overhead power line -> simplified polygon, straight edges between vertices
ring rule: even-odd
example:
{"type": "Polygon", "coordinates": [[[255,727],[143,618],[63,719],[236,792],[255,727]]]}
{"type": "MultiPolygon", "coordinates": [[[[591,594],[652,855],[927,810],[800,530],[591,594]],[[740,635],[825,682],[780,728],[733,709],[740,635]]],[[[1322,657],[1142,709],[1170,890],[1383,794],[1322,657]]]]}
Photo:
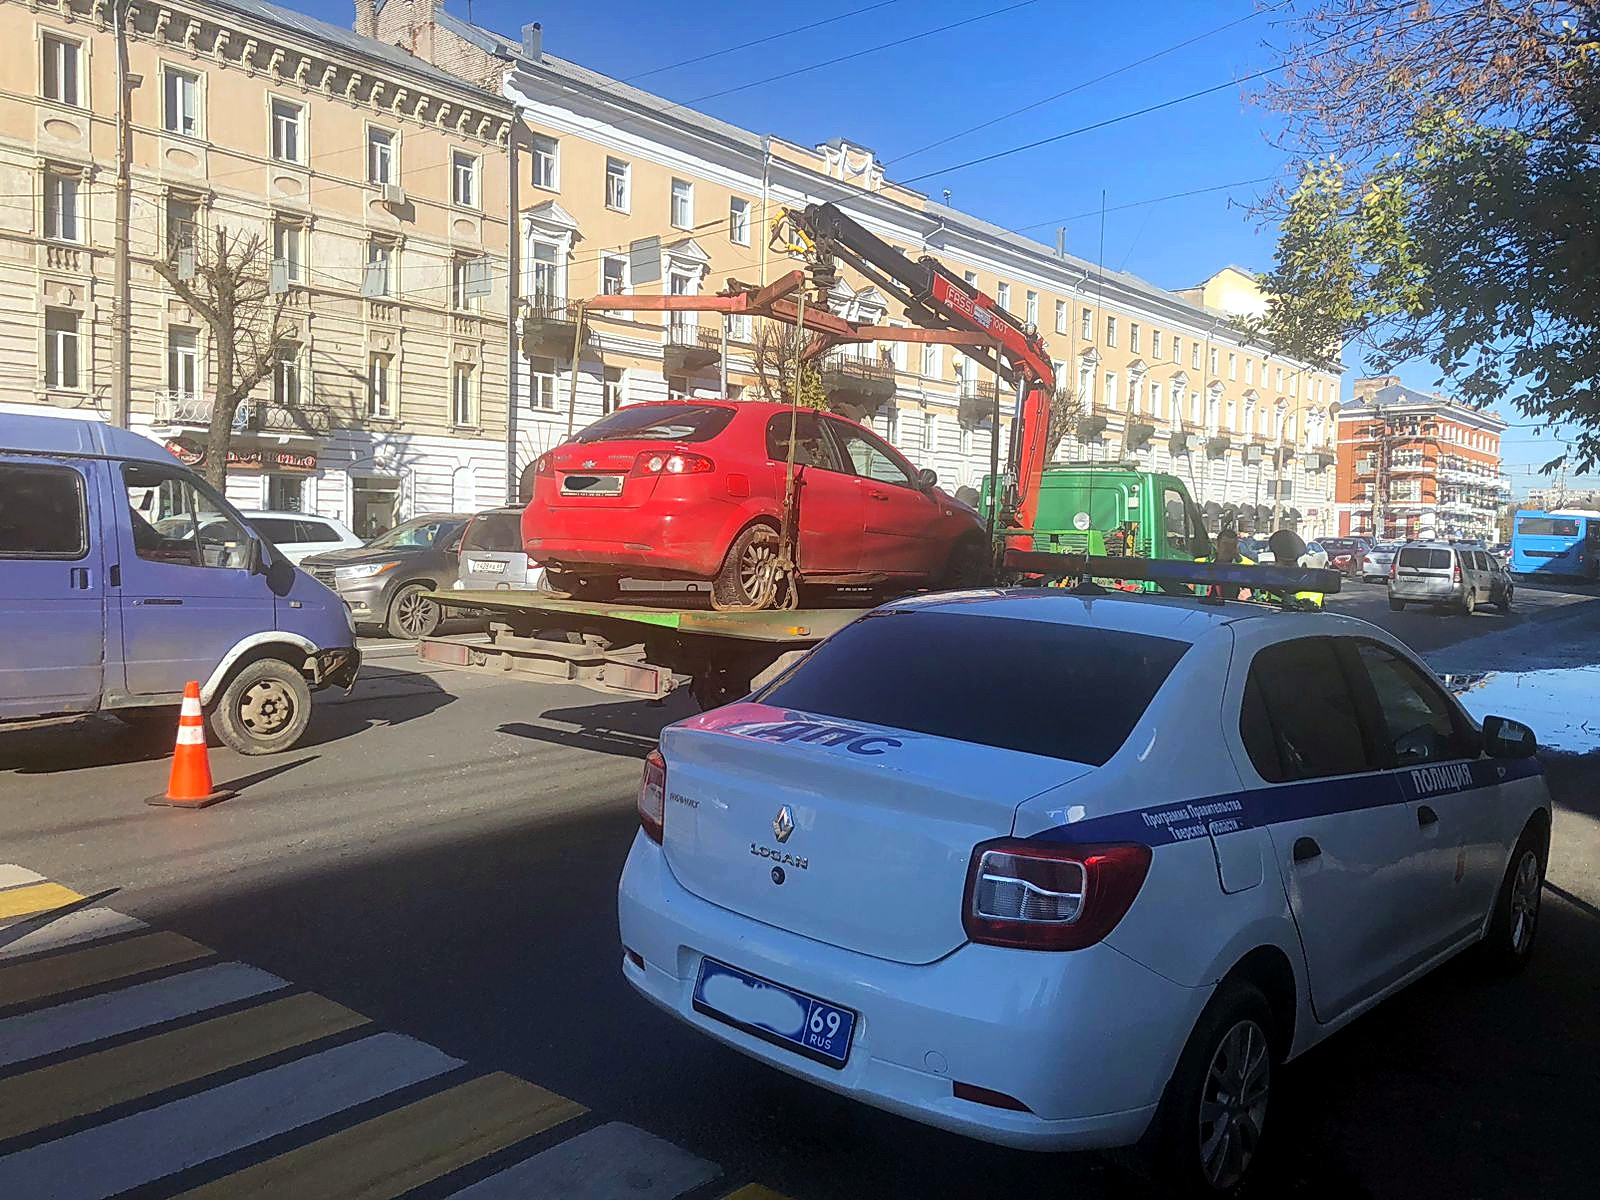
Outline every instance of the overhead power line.
{"type": "MultiPolygon", "coordinates": [[[[1268,182],[1275,179],[1275,174],[1261,177],[1181,191],[1107,207],[1103,211],[1109,213],[1148,206],[1172,200],[1227,190],[1233,188],[1268,182]]],[[[1031,224],[1013,227],[1016,233],[1053,225],[1060,225],[1098,215],[1102,210],[1098,208],[1071,215],[1037,222],[1031,224]]]]}

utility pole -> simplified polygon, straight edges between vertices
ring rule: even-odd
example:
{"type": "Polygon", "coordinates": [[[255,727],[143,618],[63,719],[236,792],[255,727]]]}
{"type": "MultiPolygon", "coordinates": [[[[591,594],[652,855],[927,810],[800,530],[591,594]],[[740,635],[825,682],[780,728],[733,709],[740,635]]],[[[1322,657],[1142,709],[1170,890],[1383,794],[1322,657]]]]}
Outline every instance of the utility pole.
{"type": "Polygon", "coordinates": [[[506,504],[517,504],[520,500],[520,481],[517,461],[518,417],[517,365],[520,357],[519,321],[520,317],[520,276],[518,239],[520,234],[519,193],[519,137],[522,121],[519,109],[513,118],[508,135],[507,243],[507,353],[506,504]]]}
{"type": "Polygon", "coordinates": [[[116,207],[114,227],[114,353],[111,421],[115,426],[128,427],[131,410],[131,311],[130,258],[131,192],[131,147],[130,92],[140,81],[129,73],[126,22],[130,0],[113,0],[112,17],[116,56],[116,207]]]}

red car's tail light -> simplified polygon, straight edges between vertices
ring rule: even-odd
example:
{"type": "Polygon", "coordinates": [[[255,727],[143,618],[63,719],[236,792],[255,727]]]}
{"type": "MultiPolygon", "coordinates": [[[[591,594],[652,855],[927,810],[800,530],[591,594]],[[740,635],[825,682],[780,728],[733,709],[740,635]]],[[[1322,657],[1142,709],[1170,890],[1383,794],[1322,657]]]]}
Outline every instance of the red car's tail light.
{"type": "Polygon", "coordinates": [[[635,475],[695,475],[711,473],[716,467],[710,458],[698,454],[679,452],[645,451],[637,456],[632,472],[635,475]]]}
{"type": "Polygon", "coordinates": [[[547,453],[540,456],[534,463],[534,473],[536,477],[546,478],[554,477],[553,454],[547,453]]]}
{"type": "Polygon", "coordinates": [[[658,844],[662,842],[664,829],[664,808],[666,796],[666,763],[659,750],[652,750],[646,757],[637,805],[641,828],[647,836],[658,844]]]}
{"type": "Polygon", "coordinates": [[[1131,843],[1076,845],[1005,838],[979,844],[973,853],[964,896],[963,925],[970,940],[977,943],[1037,950],[1070,950],[1088,947],[1104,938],[1125,915],[1142,886],[1152,860],[1150,847],[1131,843]]]}

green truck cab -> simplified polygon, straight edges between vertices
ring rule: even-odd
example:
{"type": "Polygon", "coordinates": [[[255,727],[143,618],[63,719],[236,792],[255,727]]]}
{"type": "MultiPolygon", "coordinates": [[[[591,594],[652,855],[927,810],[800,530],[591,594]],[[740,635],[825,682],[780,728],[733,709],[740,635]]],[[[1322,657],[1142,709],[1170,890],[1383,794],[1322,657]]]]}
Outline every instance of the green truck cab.
{"type": "MultiPolygon", "coordinates": [[[[1199,510],[1182,481],[1175,476],[1144,471],[1134,464],[1109,462],[1069,462],[1049,465],[1041,477],[1035,527],[1030,531],[1033,551],[1132,556],[1159,559],[1196,559],[1211,554],[1211,544],[1199,510]]],[[[990,482],[986,476],[982,492],[986,517],[990,482]]]]}

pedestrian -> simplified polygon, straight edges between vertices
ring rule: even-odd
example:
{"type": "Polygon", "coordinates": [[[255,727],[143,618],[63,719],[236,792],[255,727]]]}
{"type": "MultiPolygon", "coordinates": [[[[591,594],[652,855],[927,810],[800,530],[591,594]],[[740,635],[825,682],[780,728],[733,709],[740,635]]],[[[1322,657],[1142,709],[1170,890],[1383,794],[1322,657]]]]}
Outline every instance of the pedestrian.
{"type": "MultiPolygon", "coordinates": [[[[1241,553],[1237,531],[1230,527],[1223,527],[1214,538],[1212,554],[1207,557],[1195,558],[1196,562],[1220,563],[1227,565],[1256,565],[1253,559],[1241,553]]],[[[1250,599],[1250,589],[1227,584],[1199,585],[1197,594],[1222,599],[1250,599]]]]}

